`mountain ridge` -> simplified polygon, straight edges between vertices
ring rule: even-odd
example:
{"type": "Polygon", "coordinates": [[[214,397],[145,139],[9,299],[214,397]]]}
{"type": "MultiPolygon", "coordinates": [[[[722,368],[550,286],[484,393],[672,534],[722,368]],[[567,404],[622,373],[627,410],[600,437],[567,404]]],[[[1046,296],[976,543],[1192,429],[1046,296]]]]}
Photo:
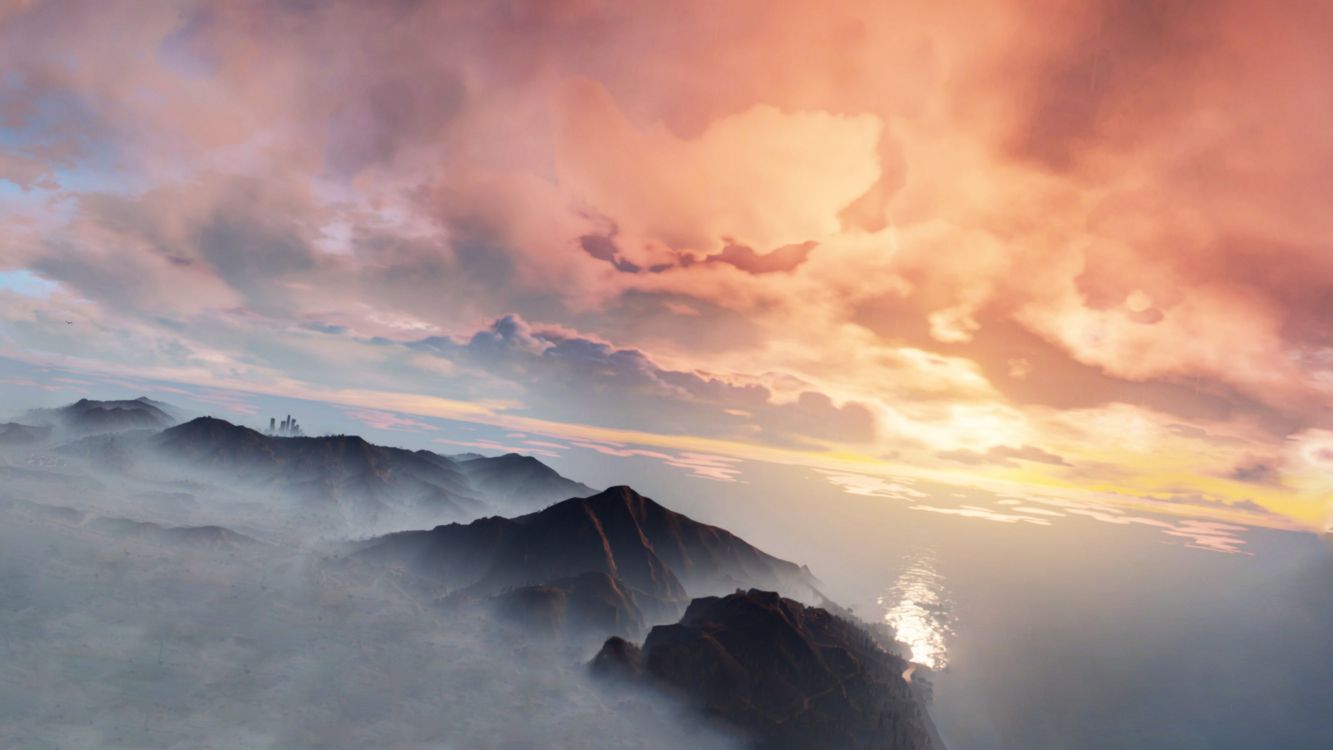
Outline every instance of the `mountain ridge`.
{"type": "Polygon", "coordinates": [[[622,484],[585,498],[571,498],[535,512],[511,518],[492,516],[464,524],[443,524],[430,530],[399,532],[368,541],[358,554],[367,559],[401,566],[417,575],[465,593],[493,596],[518,588],[539,586],[589,573],[603,574],[629,589],[646,620],[676,616],[692,593],[709,593],[723,581],[749,580],[783,584],[787,588],[813,587],[817,583],[805,568],[769,555],[735,535],[670,510],[622,484]],[[705,572],[705,564],[717,567],[705,572]]]}

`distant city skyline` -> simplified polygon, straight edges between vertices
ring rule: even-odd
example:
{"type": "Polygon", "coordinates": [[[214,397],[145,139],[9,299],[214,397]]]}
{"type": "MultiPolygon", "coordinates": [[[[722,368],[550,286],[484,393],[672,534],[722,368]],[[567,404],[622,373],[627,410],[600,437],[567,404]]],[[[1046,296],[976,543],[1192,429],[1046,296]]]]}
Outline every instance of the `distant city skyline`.
{"type": "Polygon", "coordinates": [[[279,424],[274,416],[269,418],[268,435],[286,437],[301,437],[306,436],[299,424],[292,415],[288,414],[279,424]]]}

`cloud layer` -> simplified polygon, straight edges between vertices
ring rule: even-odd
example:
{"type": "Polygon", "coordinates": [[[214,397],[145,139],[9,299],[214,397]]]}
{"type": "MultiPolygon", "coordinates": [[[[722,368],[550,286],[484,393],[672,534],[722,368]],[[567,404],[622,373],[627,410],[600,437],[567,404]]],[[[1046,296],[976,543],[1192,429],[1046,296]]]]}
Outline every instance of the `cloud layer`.
{"type": "Polygon", "coordinates": [[[0,3],[0,274],[33,274],[55,288],[0,283],[0,341],[12,352],[177,378],[318,393],[349,388],[470,401],[544,420],[882,458],[912,465],[1147,498],[1194,497],[1206,505],[1253,503],[1315,525],[1328,520],[1320,448],[1333,420],[1330,194],[1333,53],[1321,37],[1329,11],[1320,3],[1072,3],[1053,13],[1017,2],[922,8],[919,3],[676,3],[179,3],[0,3]]]}

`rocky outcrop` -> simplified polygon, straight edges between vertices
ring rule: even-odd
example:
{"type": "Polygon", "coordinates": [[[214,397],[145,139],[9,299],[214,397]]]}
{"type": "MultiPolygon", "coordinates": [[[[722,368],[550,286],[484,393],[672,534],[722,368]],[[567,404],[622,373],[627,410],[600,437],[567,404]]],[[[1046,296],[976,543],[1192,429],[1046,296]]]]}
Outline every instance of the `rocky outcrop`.
{"type": "Polygon", "coordinates": [[[808,748],[935,750],[943,747],[926,710],[924,696],[903,676],[910,666],[901,658],[888,653],[856,625],[819,608],[809,607],[775,593],[751,589],[726,596],[695,599],[677,624],[653,627],[640,650],[620,638],[609,639],[590,665],[595,674],[646,682],[676,695],[708,717],[745,736],[754,747],[769,750],[802,750],[808,748]]]}

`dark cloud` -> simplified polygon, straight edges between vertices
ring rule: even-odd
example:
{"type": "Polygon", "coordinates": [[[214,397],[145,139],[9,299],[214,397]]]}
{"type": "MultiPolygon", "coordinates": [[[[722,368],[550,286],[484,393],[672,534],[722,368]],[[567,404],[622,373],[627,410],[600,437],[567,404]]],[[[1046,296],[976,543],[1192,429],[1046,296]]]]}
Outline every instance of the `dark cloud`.
{"type": "Polygon", "coordinates": [[[673,268],[687,268],[700,263],[719,263],[729,265],[751,274],[761,274],[793,271],[808,259],[809,253],[819,244],[811,241],[784,246],[762,254],[747,246],[730,242],[719,252],[705,256],[701,261],[690,255],[680,253],[675,262],[656,264],[645,268],[625,258],[621,248],[615,243],[615,231],[608,234],[590,234],[579,237],[579,244],[586,253],[592,257],[612,264],[619,271],[626,273],[660,273],[673,268]]]}
{"type": "Polygon", "coordinates": [[[591,256],[597,259],[611,263],[617,270],[626,273],[638,273],[642,271],[641,267],[622,257],[619,249],[615,244],[613,236],[592,234],[579,237],[580,246],[591,256]]]}
{"type": "Polygon", "coordinates": [[[1280,479],[1280,470],[1275,466],[1269,463],[1261,461],[1256,461],[1236,466],[1228,475],[1228,478],[1238,481],[1259,484],[1274,484],[1280,479]]]}
{"type": "Polygon", "coordinates": [[[733,243],[726,245],[723,250],[706,258],[706,262],[716,262],[728,264],[749,273],[758,274],[792,271],[805,262],[811,251],[819,244],[813,241],[783,246],[764,254],[758,253],[750,247],[733,243]]]}
{"type": "Polygon", "coordinates": [[[349,330],[346,326],[323,323],[319,322],[302,323],[300,327],[306,330],[332,335],[339,335],[346,334],[349,330]]]}
{"type": "Polygon", "coordinates": [[[414,348],[439,354],[494,376],[526,386],[529,406],[559,418],[616,426],[732,437],[752,437],[791,445],[808,438],[857,443],[874,439],[874,419],[868,408],[855,402],[837,406],[827,395],[813,391],[800,392],[792,403],[774,403],[772,391],[759,383],[739,383],[716,376],[662,368],[640,350],[624,349],[562,329],[537,327],[513,314],[502,317],[464,341],[435,336],[415,343],[414,348]]]}

